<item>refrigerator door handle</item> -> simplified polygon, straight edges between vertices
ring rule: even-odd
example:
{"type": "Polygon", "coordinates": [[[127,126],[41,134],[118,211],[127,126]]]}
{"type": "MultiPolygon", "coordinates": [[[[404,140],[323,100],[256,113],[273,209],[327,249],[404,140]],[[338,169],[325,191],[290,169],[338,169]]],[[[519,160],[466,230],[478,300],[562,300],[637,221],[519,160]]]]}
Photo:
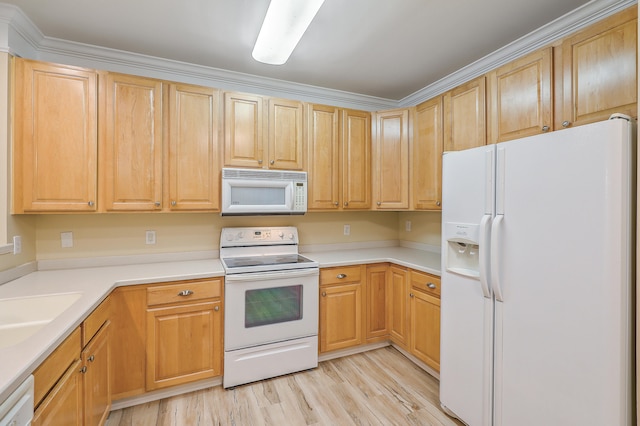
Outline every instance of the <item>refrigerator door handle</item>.
{"type": "Polygon", "coordinates": [[[490,285],[490,276],[489,278],[490,266],[489,261],[491,257],[489,248],[490,234],[490,228],[492,216],[490,215],[484,215],[481,220],[480,224],[479,247],[479,273],[481,286],[484,297],[490,299],[492,296],[490,285]]]}
{"type": "Polygon", "coordinates": [[[491,228],[490,255],[491,259],[490,262],[491,266],[490,273],[493,290],[497,301],[504,302],[503,297],[502,286],[500,281],[499,266],[500,251],[499,236],[501,229],[501,227],[504,217],[503,215],[496,215],[491,228]]]}

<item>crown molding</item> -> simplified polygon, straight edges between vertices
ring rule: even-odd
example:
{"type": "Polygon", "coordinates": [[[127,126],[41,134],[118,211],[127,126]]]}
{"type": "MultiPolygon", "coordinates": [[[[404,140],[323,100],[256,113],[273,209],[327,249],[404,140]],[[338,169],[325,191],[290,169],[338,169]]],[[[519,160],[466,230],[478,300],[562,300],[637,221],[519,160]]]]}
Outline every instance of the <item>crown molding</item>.
{"type": "Polygon", "coordinates": [[[420,90],[404,98],[397,103],[399,107],[413,106],[430,99],[516,59],[559,40],[568,35],[592,24],[597,21],[623,10],[638,2],[635,0],[594,0],[581,7],[572,11],[503,47],[420,90]]]}
{"type": "Polygon", "coordinates": [[[19,7],[0,2],[0,50],[22,57],[117,72],[127,73],[180,82],[215,87],[225,90],[238,91],[371,111],[412,106],[441,94],[504,64],[552,43],[567,35],[637,3],[637,0],[594,0],[565,15],[418,91],[400,100],[387,99],[230,71],[98,46],[74,42],[45,36],[19,7]]]}

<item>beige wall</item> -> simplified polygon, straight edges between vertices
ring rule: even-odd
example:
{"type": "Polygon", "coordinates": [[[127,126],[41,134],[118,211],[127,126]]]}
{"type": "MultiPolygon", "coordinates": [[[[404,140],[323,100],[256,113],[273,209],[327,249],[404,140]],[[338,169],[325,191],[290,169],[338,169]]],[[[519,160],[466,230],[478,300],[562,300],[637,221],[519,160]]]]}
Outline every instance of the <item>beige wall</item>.
{"type": "MultiPolygon", "coordinates": [[[[36,217],[36,250],[37,260],[105,256],[218,250],[220,229],[227,226],[298,226],[301,245],[363,242],[398,239],[398,212],[343,212],[338,213],[308,213],[303,216],[238,217],[221,217],[216,214],[111,214],[81,215],[40,215],[36,217]],[[61,248],[60,232],[73,231],[74,248],[61,248]],[[145,245],[145,230],[156,230],[157,244],[145,245]],[[351,230],[350,236],[343,236],[343,227],[349,223],[351,230]]],[[[434,237],[424,233],[432,227],[419,224],[428,216],[417,215],[415,219],[420,242],[429,243],[434,237]]]]}
{"type": "Polygon", "coordinates": [[[437,247],[440,247],[441,241],[441,212],[399,212],[398,235],[399,240],[425,244],[437,247]],[[411,231],[406,232],[406,221],[411,221],[411,231]]]}

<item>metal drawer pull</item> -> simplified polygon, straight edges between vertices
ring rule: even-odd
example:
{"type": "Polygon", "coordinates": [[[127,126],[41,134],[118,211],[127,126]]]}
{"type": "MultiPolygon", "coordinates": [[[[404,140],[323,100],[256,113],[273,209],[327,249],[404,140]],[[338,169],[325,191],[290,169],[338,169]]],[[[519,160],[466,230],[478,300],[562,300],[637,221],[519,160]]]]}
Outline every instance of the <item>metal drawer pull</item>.
{"type": "Polygon", "coordinates": [[[410,293],[410,298],[414,298],[414,294],[412,293],[410,293]]]}
{"type": "Polygon", "coordinates": [[[219,306],[215,306],[214,309],[214,311],[217,311],[215,312],[219,311],[220,307],[219,306]]]}
{"type": "Polygon", "coordinates": [[[322,294],[323,297],[326,297],[326,292],[323,291],[322,294]]]}
{"type": "Polygon", "coordinates": [[[88,367],[84,366],[80,369],[80,373],[84,373],[82,374],[86,373],[87,369],[87,368],[88,367]]]}
{"type": "Polygon", "coordinates": [[[431,289],[435,289],[438,287],[433,283],[429,283],[428,282],[427,287],[431,289]]]}
{"type": "Polygon", "coordinates": [[[90,362],[93,362],[95,358],[95,357],[96,356],[92,355],[88,357],[88,361],[90,362]]]}
{"type": "Polygon", "coordinates": [[[191,290],[183,290],[178,293],[178,296],[189,296],[193,294],[194,292],[191,290]]]}
{"type": "Polygon", "coordinates": [[[343,279],[347,277],[347,275],[345,274],[341,274],[343,273],[339,274],[335,277],[339,279],[343,279]]]}

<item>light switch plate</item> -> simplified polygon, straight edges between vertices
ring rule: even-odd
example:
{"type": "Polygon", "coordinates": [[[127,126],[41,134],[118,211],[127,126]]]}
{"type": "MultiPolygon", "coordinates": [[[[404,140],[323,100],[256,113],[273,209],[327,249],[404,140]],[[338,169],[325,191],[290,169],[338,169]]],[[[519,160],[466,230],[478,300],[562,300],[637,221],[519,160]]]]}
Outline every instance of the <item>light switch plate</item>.
{"type": "Polygon", "coordinates": [[[345,236],[351,235],[350,234],[350,225],[346,224],[345,223],[343,232],[345,236]]]}

